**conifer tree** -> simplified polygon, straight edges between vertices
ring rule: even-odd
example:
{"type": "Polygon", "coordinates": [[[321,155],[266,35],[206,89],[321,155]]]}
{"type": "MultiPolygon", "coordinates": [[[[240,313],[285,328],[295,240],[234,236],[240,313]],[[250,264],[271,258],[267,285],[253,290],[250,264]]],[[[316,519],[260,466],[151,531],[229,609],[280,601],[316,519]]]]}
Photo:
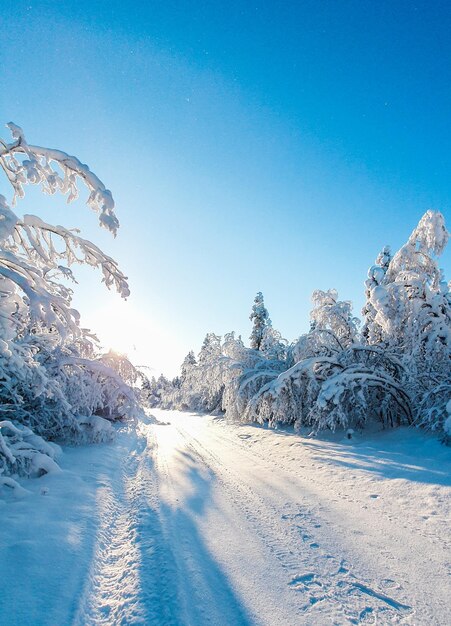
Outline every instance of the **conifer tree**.
{"type": "Polygon", "coordinates": [[[250,339],[250,344],[252,349],[259,350],[261,349],[265,328],[271,326],[271,321],[267,310],[264,304],[263,294],[259,291],[254,299],[254,303],[251,314],[249,319],[253,322],[253,327],[250,339]]]}

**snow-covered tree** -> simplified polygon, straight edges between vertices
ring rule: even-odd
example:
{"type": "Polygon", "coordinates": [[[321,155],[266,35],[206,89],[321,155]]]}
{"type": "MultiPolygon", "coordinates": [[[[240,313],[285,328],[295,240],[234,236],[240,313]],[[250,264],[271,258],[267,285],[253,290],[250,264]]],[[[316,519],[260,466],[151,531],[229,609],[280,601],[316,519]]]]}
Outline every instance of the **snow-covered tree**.
{"type": "Polygon", "coordinates": [[[183,361],[181,368],[181,379],[182,383],[189,378],[193,369],[197,364],[196,358],[193,351],[191,349],[183,361]]]}
{"type": "Polygon", "coordinates": [[[288,348],[288,342],[284,339],[279,331],[270,326],[266,326],[263,332],[259,350],[260,350],[265,357],[270,360],[278,360],[283,361],[287,358],[288,348]]]}
{"type": "Polygon", "coordinates": [[[310,332],[300,337],[291,349],[292,356],[295,362],[320,354],[330,355],[347,348],[355,343],[358,332],[359,320],[352,315],[352,304],[348,301],[339,301],[336,290],[332,289],[326,291],[318,290],[314,291],[312,295],[313,308],[310,315],[310,332]]]}
{"type": "Polygon", "coordinates": [[[312,297],[314,306],[311,313],[311,329],[308,334],[301,337],[291,351],[295,363],[287,368],[273,363],[267,368],[262,363],[242,375],[237,395],[245,400],[242,410],[242,418],[275,425],[279,423],[290,423],[300,427],[306,426],[315,431],[353,426],[359,428],[370,420],[376,420],[387,426],[411,421],[411,410],[408,396],[402,386],[403,367],[394,356],[376,348],[361,346],[358,341],[358,321],[352,314],[352,308],[350,302],[338,300],[337,291],[315,291],[312,297]]]}
{"type": "Polygon", "coordinates": [[[196,385],[195,389],[198,400],[198,409],[204,411],[215,411],[221,409],[222,396],[224,387],[222,377],[222,368],[223,358],[221,344],[221,337],[213,333],[208,333],[205,338],[197,359],[198,364],[196,385]]]}
{"type": "MultiPolygon", "coordinates": [[[[38,473],[51,465],[47,458],[54,456],[52,447],[42,438],[78,438],[89,432],[95,440],[109,435],[109,428],[99,415],[106,410],[111,419],[136,410],[136,398],[132,389],[115,369],[111,359],[104,360],[96,354],[95,338],[80,327],[78,312],[71,307],[72,290],[60,281],[66,279],[75,280],[70,267],[79,262],[100,269],[105,286],[116,289],[123,298],[129,295],[127,280],[114,261],[93,244],[79,236],[78,231],[48,224],[35,216],[27,215],[19,217],[13,209],[29,184],[39,185],[45,194],[63,193],[71,203],[78,195],[78,186],[83,185],[88,191],[87,205],[98,213],[100,224],[115,235],[118,227],[111,193],[88,167],[75,158],[61,151],[28,144],[21,129],[11,122],[12,142],[0,140],[0,166],[13,191],[12,204],[0,195],[0,411],[6,419],[0,421],[0,475],[15,473],[38,473]]],[[[0,482],[11,485],[11,479],[0,478],[0,482]]]]}
{"type": "Polygon", "coordinates": [[[368,338],[374,337],[369,343],[374,343],[379,340],[410,354],[420,351],[427,352],[439,348],[449,342],[449,314],[448,289],[436,260],[445,247],[448,239],[448,235],[442,214],[438,212],[428,211],[422,218],[407,242],[394,256],[385,272],[381,269],[378,280],[368,286],[368,299],[373,311],[372,319],[368,327],[368,338]]]}
{"type": "Polygon", "coordinates": [[[377,312],[371,300],[373,289],[379,286],[383,283],[386,274],[392,257],[390,247],[385,246],[376,259],[375,263],[368,271],[368,277],[365,283],[365,293],[366,301],[362,311],[364,321],[362,331],[362,337],[363,341],[370,344],[374,344],[382,342],[382,329],[375,321],[377,312]]]}
{"type": "Polygon", "coordinates": [[[447,398],[451,397],[451,294],[437,260],[445,248],[449,238],[443,216],[440,212],[427,211],[405,245],[395,254],[388,269],[384,286],[386,290],[379,302],[379,319],[389,343],[398,347],[408,365],[409,375],[408,385],[418,411],[417,420],[423,424],[427,423],[431,428],[442,428],[445,419],[447,398]]]}
{"type": "Polygon", "coordinates": [[[249,318],[253,323],[253,327],[250,339],[250,344],[252,349],[260,350],[266,328],[271,326],[271,321],[267,310],[264,304],[264,299],[262,293],[258,292],[255,298],[251,313],[249,318]]]}

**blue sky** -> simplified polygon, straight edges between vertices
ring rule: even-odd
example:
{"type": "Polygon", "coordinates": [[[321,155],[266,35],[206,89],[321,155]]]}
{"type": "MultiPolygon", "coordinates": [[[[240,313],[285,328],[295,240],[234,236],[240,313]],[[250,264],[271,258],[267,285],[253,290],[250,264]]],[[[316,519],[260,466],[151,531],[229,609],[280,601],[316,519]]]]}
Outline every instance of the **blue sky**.
{"type": "MultiPolygon", "coordinates": [[[[18,211],[34,212],[63,225],[77,227],[118,261],[130,278],[132,297],[125,304],[101,287],[99,276],[82,268],[75,300],[85,324],[98,331],[103,341],[129,353],[136,360],[173,375],[188,349],[198,349],[207,330],[223,333],[234,328],[247,339],[251,328],[248,318],[255,291],[262,290],[274,324],[290,341],[307,329],[312,289],[334,287],[360,311],[367,268],[384,244],[400,247],[426,209],[440,209],[451,223],[451,6],[448,2],[344,1],[258,2],[29,2],[2,0],[0,119],[22,125],[30,142],[62,148],[88,164],[114,193],[121,227],[116,240],[97,228],[96,216],[80,203],[67,207],[62,200],[30,193],[18,211]]],[[[450,250],[442,258],[442,266],[450,277],[450,250]]]]}

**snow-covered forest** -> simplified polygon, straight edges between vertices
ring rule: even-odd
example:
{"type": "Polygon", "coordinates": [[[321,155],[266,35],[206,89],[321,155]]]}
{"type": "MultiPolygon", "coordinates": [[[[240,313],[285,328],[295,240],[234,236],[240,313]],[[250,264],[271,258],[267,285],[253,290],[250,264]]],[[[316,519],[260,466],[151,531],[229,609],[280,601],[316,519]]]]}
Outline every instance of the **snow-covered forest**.
{"type": "Polygon", "coordinates": [[[393,255],[388,245],[384,247],[369,270],[364,285],[366,298],[361,320],[354,316],[351,301],[340,300],[336,289],[313,292],[309,331],[290,344],[273,326],[261,292],[257,293],[250,316],[252,327],[249,347],[233,331],[221,337],[212,332],[208,333],[197,356],[191,350],[182,364],[179,376],[170,381],[163,375],[150,382],[149,401],[151,406],[203,412],[223,412],[231,421],[267,423],[272,427],[291,423],[301,433],[341,429],[386,428],[404,424],[427,428],[434,432],[445,442],[451,442],[451,291],[438,262],[449,238],[443,215],[430,209],[423,216],[405,244],[393,255]]]}
{"type": "Polygon", "coordinates": [[[410,425],[432,430],[445,443],[451,442],[451,291],[438,262],[450,237],[441,212],[427,210],[405,244],[394,255],[386,245],[370,268],[364,285],[366,298],[361,320],[354,316],[351,302],[340,299],[335,289],[313,292],[309,332],[290,343],[273,326],[261,292],[257,293],[250,315],[252,326],[249,347],[233,331],[221,337],[209,331],[197,356],[190,350],[181,366],[180,375],[169,381],[164,375],[150,380],[124,356],[111,352],[100,354],[95,334],[81,327],[79,313],[71,307],[72,291],[68,284],[77,281],[71,267],[75,264],[87,264],[98,269],[107,288],[116,290],[124,299],[130,294],[127,280],[115,261],[73,229],[52,225],[33,215],[18,216],[16,208],[28,185],[39,185],[44,194],[63,193],[69,203],[78,197],[80,188],[87,189],[87,205],[98,213],[100,225],[115,236],[119,226],[111,193],[88,167],[62,151],[28,144],[21,128],[10,122],[11,141],[1,140],[0,165],[12,191],[12,202],[0,195],[1,280],[0,359],[1,372],[0,481],[9,487],[21,489],[12,475],[39,475],[54,469],[58,448],[52,441],[69,442],[102,441],[112,437],[111,421],[123,418],[133,419],[144,406],[224,414],[229,421],[267,423],[271,428],[287,423],[303,434],[339,429],[358,430],[410,425]]]}
{"type": "Polygon", "coordinates": [[[449,443],[451,436],[451,291],[438,263],[449,237],[442,213],[427,210],[407,241],[394,255],[386,245],[368,271],[362,320],[354,316],[351,302],[340,300],[335,290],[313,292],[309,331],[290,344],[272,324],[261,292],[257,293],[250,315],[252,326],[249,347],[233,331],[223,337],[208,332],[197,357],[190,351],[182,364],[179,376],[170,381],[163,375],[150,381],[123,356],[113,353],[99,354],[95,336],[80,326],[78,312],[70,307],[72,292],[66,281],[76,281],[71,266],[83,262],[100,270],[105,287],[116,289],[124,299],[130,294],[126,278],[114,261],[73,229],[50,225],[30,214],[19,218],[13,210],[29,184],[39,185],[45,194],[63,193],[69,203],[78,197],[80,185],[88,189],[87,205],[99,214],[100,225],[116,235],[119,226],[111,193],[87,166],[63,152],[28,144],[21,128],[10,122],[11,142],[2,141],[0,156],[3,172],[12,188],[12,208],[1,195],[1,317],[2,417],[0,437],[1,480],[8,486],[19,487],[9,474],[39,474],[53,468],[57,448],[48,441],[99,441],[111,436],[110,420],[135,416],[141,403],[154,407],[206,412],[223,412],[231,421],[294,425],[297,431],[317,433],[326,429],[362,429],[370,425],[385,428],[403,424],[425,427],[449,443]]]}

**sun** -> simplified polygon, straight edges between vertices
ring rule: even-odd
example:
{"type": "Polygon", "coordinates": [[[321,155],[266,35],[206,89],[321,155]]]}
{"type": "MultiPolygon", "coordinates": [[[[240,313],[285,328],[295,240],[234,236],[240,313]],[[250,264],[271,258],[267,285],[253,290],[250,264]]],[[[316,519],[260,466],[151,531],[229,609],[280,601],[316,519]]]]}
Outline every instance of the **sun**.
{"type": "Polygon", "coordinates": [[[98,338],[103,351],[113,350],[114,352],[126,355],[135,365],[141,365],[149,367],[153,375],[158,375],[165,370],[168,350],[173,342],[170,335],[162,326],[160,321],[154,322],[151,317],[142,312],[130,302],[113,298],[109,303],[87,311],[86,315],[82,312],[81,325],[90,329],[98,338]]]}

